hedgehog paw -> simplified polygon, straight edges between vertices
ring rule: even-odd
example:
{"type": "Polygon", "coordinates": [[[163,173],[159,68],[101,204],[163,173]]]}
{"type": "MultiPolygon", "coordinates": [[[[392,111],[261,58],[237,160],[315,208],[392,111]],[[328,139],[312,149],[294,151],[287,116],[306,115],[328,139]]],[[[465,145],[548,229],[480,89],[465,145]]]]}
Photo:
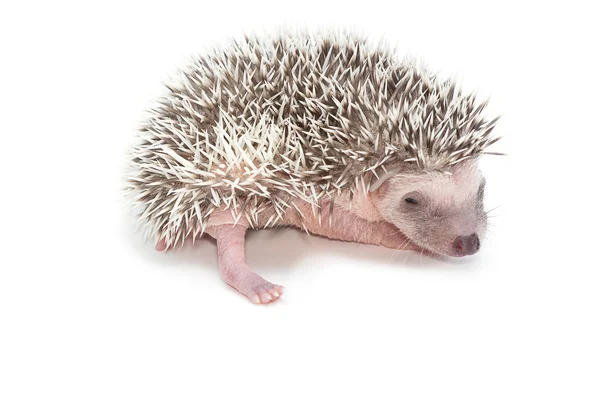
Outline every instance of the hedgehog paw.
{"type": "Polygon", "coordinates": [[[239,284],[234,286],[238,291],[248,297],[250,301],[256,304],[267,304],[276,301],[283,294],[284,290],[282,286],[273,284],[265,280],[257,274],[250,273],[239,284]]]}

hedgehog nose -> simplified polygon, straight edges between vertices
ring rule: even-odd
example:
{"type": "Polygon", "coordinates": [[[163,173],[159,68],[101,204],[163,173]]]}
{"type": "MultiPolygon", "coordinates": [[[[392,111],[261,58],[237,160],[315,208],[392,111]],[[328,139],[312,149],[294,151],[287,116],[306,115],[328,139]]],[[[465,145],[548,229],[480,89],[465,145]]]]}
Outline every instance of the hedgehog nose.
{"type": "Polygon", "coordinates": [[[468,236],[459,236],[455,239],[454,244],[454,249],[457,255],[460,256],[471,255],[475,253],[479,250],[480,246],[480,242],[479,238],[477,234],[473,234],[468,236]]]}

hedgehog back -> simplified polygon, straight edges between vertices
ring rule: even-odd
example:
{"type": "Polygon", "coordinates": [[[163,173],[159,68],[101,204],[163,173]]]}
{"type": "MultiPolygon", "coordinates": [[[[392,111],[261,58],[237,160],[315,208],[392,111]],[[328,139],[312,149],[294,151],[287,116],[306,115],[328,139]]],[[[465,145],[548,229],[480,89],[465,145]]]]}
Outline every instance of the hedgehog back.
{"type": "Polygon", "coordinates": [[[345,189],[367,188],[372,180],[394,168],[439,169],[481,153],[493,140],[489,135],[493,123],[479,116],[486,103],[476,106],[473,96],[463,96],[451,81],[440,81],[413,62],[400,62],[387,47],[371,45],[367,39],[346,33],[325,35],[278,36],[269,38],[249,37],[196,59],[180,73],[177,80],[167,84],[167,92],[150,112],[150,116],[139,132],[139,140],[132,153],[133,174],[129,181],[148,234],[162,237],[169,245],[202,231],[210,214],[217,208],[230,208],[235,216],[245,215],[251,224],[256,224],[259,214],[268,210],[275,211],[270,223],[276,223],[297,198],[318,205],[324,200],[331,200],[345,189]]]}

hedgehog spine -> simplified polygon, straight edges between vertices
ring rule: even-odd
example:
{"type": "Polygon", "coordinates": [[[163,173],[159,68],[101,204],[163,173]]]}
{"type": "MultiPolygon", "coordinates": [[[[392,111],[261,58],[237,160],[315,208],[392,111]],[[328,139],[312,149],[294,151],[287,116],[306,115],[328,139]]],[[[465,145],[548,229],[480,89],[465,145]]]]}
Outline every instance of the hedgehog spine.
{"type": "Polygon", "coordinates": [[[443,171],[462,161],[485,154],[488,147],[499,139],[491,134],[497,119],[486,119],[483,112],[488,102],[477,103],[474,95],[464,95],[453,81],[440,79],[413,62],[398,60],[382,43],[374,45],[366,39],[349,33],[301,34],[289,37],[283,34],[265,38],[254,36],[231,42],[230,46],[199,57],[181,72],[179,81],[167,85],[168,93],[160,99],[141,128],[131,156],[133,171],[128,182],[149,235],[163,238],[168,246],[203,232],[210,214],[220,208],[229,208],[237,220],[244,215],[253,227],[262,213],[273,211],[267,226],[276,224],[290,207],[297,209],[293,200],[307,201],[318,211],[324,199],[332,203],[344,190],[375,190],[388,175],[402,171],[443,171]]]}

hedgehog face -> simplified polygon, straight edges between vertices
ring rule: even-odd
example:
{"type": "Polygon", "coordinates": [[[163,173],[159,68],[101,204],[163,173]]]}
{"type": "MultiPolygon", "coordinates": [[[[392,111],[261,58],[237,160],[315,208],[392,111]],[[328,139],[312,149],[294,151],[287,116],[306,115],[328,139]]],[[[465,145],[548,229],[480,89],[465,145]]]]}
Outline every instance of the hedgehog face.
{"type": "Polygon", "coordinates": [[[409,239],[417,245],[434,253],[456,257],[460,257],[473,254],[478,251],[487,225],[487,220],[483,205],[483,194],[485,181],[474,162],[464,162],[450,170],[450,174],[439,172],[431,172],[415,174],[399,174],[389,179],[381,188],[378,208],[384,219],[393,224],[409,239]]]}

